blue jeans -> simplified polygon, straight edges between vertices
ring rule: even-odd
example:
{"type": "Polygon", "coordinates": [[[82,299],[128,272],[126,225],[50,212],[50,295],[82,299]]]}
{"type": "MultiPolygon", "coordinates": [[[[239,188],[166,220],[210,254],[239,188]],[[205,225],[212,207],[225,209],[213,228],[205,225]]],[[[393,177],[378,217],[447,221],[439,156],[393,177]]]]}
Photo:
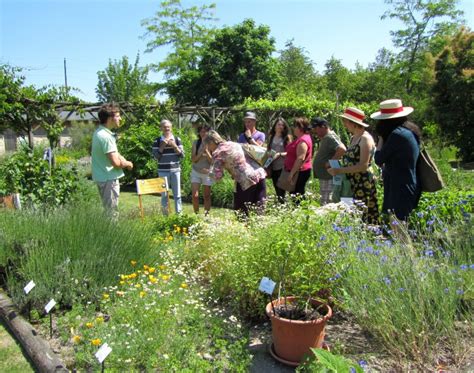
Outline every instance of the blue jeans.
{"type": "MultiPolygon", "coordinates": [[[[180,171],[159,171],[159,177],[166,177],[168,181],[169,188],[171,188],[173,195],[175,205],[175,209],[176,213],[181,213],[182,209],[181,193],[180,182],[180,171]]],[[[165,214],[168,210],[167,197],[167,193],[162,193],[161,198],[161,202],[163,211],[165,214]]]]}

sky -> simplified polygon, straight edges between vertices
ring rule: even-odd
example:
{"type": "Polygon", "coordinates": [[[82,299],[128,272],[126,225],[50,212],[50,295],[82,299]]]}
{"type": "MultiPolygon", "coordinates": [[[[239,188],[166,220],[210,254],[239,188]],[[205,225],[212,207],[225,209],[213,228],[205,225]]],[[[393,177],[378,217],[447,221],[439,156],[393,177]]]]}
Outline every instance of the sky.
{"type": "MultiPolygon", "coordinates": [[[[117,60],[127,55],[133,63],[140,52],[140,65],[159,62],[166,56],[167,48],[161,48],[145,54],[147,40],[141,21],[152,16],[159,8],[160,0],[0,0],[0,62],[23,68],[27,83],[40,87],[47,85],[65,85],[64,60],[66,59],[67,80],[68,86],[78,88],[77,97],[89,102],[96,102],[97,72],[106,68],[110,60],[117,60]]],[[[341,60],[344,66],[353,69],[358,61],[364,67],[375,60],[378,50],[384,47],[395,51],[389,31],[401,29],[403,25],[395,20],[380,20],[381,15],[389,8],[382,0],[213,0],[216,5],[215,15],[218,20],[214,25],[218,27],[235,25],[247,18],[253,18],[257,25],[263,24],[269,26],[278,51],[284,49],[286,42],[292,39],[295,46],[303,47],[319,72],[324,71],[324,63],[333,56],[341,60]]],[[[464,11],[464,17],[468,26],[474,29],[474,0],[460,0],[458,8],[464,11]]],[[[182,0],[183,6],[202,4],[203,0],[182,0]]],[[[163,79],[158,72],[149,75],[151,82],[163,79]]]]}

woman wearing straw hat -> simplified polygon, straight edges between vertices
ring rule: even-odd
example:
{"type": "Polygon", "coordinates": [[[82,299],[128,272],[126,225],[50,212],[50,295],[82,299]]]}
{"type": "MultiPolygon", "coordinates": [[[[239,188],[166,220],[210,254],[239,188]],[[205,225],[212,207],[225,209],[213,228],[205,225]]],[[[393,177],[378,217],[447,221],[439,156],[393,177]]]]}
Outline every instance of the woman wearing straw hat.
{"type": "Polygon", "coordinates": [[[345,167],[337,168],[329,168],[327,172],[333,176],[339,174],[346,174],[351,184],[354,199],[363,202],[365,206],[363,216],[363,220],[369,224],[379,224],[379,217],[375,181],[373,172],[371,168],[371,162],[375,148],[375,143],[372,137],[366,130],[369,125],[363,122],[365,115],[363,111],[353,107],[347,107],[341,116],[345,127],[352,135],[350,144],[343,158],[345,167]]]}
{"type": "Polygon", "coordinates": [[[403,106],[402,101],[398,99],[390,99],[380,103],[380,110],[372,114],[371,118],[377,120],[376,131],[379,136],[375,158],[375,162],[383,168],[384,197],[382,209],[383,213],[393,213],[399,220],[406,220],[411,211],[417,206],[421,193],[421,189],[416,176],[416,166],[420,150],[419,144],[420,140],[420,131],[417,126],[407,120],[407,116],[413,112],[413,108],[403,106]]]}

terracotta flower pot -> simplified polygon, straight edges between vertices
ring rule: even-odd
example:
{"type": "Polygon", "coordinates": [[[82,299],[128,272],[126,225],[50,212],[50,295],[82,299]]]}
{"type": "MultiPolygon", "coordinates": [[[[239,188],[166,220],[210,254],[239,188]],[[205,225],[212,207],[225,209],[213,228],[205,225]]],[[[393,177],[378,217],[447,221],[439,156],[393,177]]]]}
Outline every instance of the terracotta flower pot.
{"type": "MultiPolygon", "coordinates": [[[[298,365],[307,354],[311,353],[310,348],[323,348],[323,344],[325,333],[325,326],[327,321],[332,315],[332,310],[328,305],[324,305],[327,311],[325,315],[317,320],[305,321],[285,319],[273,314],[272,304],[268,303],[266,307],[266,314],[271,319],[273,347],[275,357],[282,362],[292,365],[298,365]]],[[[274,307],[285,303],[285,297],[272,301],[274,307]]],[[[297,297],[286,297],[286,302],[291,303],[297,300],[297,297]]],[[[315,300],[311,300],[312,304],[316,306],[323,304],[315,300]]]]}

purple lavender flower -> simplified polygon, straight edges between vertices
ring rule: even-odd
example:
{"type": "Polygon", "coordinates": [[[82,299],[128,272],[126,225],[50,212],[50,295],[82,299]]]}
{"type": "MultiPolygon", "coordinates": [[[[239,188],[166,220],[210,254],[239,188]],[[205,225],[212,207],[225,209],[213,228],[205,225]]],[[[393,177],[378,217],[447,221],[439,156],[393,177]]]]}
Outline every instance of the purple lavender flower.
{"type": "Polygon", "coordinates": [[[467,270],[468,268],[468,266],[464,264],[462,265],[460,265],[460,269],[463,270],[467,270]]]}
{"type": "Polygon", "coordinates": [[[433,250],[426,250],[424,253],[424,255],[429,257],[433,257],[434,253],[433,250]]]}
{"type": "Polygon", "coordinates": [[[386,285],[390,285],[391,283],[391,279],[390,281],[389,277],[384,277],[383,280],[384,281],[386,285]]]}
{"type": "Polygon", "coordinates": [[[449,292],[449,288],[445,288],[444,291],[444,293],[448,293],[449,292]]]}
{"type": "Polygon", "coordinates": [[[465,292],[461,289],[457,289],[456,292],[457,295],[463,295],[464,293],[465,292]]]}

